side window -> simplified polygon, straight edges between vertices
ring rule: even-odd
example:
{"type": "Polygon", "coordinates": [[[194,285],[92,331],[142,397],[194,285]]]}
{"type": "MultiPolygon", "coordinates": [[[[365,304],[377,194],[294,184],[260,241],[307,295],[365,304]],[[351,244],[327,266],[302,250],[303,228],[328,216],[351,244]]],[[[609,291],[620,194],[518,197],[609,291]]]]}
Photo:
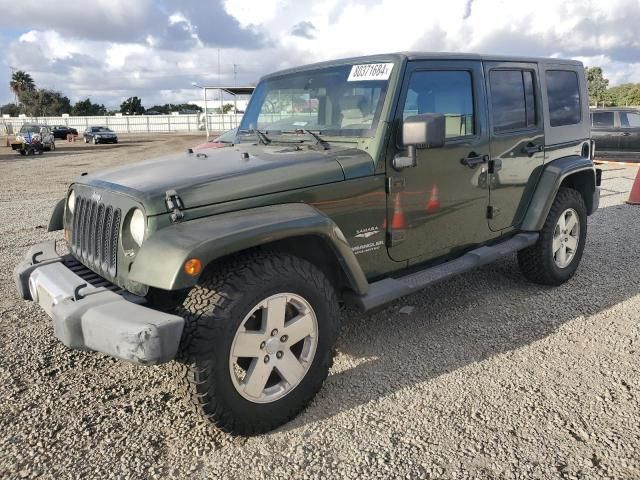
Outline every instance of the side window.
{"type": "Polygon", "coordinates": [[[445,128],[446,138],[452,138],[470,136],[475,134],[474,118],[473,93],[471,71],[417,71],[412,74],[403,110],[403,119],[413,115],[428,113],[441,113],[445,115],[445,128]]]}
{"type": "Polygon", "coordinates": [[[581,105],[578,78],[577,73],[573,71],[555,70],[547,70],[545,75],[546,77],[549,112],[550,125],[554,127],[577,124],[581,122],[581,105]]]}
{"type": "Polygon", "coordinates": [[[640,128],[640,113],[626,112],[620,112],[620,120],[622,128],[640,128]]]}
{"type": "Polygon", "coordinates": [[[534,75],[532,71],[524,70],[490,70],[490,83],[493,127],[495,133],[503,133],[534,128],[537,124],[534,75]]]}
{"type": "Polygon", "coordinates": [[[614,124],[614,112],[592,112],[592,126],[602,128],[613,128],[614,124]]]}

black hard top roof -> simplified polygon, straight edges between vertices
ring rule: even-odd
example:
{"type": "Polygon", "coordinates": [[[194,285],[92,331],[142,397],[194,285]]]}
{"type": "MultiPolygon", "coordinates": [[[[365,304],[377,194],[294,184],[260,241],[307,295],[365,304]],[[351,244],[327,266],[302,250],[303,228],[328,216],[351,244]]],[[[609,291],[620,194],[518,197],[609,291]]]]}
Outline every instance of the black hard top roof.
{"type": "Polygon", "coordinates": [[[399,52],[395,53],[373,55],[345,58],[304,65],[275,72],[264,76],[263,78],[267,78],[300,71],[315,69],[336,65],[341,65],[355,63],[366,63],[387,62],[407,60],[411,61],[430,60],[469,60],[484,61],[537,63],[574,65],[575,66],[582,66],[581,62],[575,60],[554,58],[531,57],[521,56],[506,56],[469,53],[431,52],[399,52]]]}

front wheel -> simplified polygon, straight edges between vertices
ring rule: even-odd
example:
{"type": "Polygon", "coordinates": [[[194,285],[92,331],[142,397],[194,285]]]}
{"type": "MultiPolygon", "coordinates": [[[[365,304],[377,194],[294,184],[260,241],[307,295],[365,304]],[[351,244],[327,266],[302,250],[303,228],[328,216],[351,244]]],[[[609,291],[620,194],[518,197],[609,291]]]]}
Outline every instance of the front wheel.
{"type": "Polygon", "coordinates": [[[95,146],[97,143],[98,143],[96,137],[95,138],[94,136],[92,141],[95,146]]]}
{"type": "Polygon", "coordinates": [[[321,271],[309,262],[291,255],[278,253],[256,253],[234,259],[205,274],[197,286],[190,291],[178,313],[186,319],[178,360],[174,366],[183,387],[198,410],[221,429],[230,433],[248,435],[269,431],[288,421],[304,409],[321,387],[332,363],[337,330],[337,298],[332,285],[321,271]]]}
{"type": "Polygon", "coordinates": [[[557,286],[567,281],[575,274],[581,259],[585,245],[587,229],[587,216],[585,203],[580,193],[574,189],[563,187],[559,190],[550,210],[537,242],[533,245],[518,252],[518,263],[524,275],[530,280],[541,284],[557,286]]]}

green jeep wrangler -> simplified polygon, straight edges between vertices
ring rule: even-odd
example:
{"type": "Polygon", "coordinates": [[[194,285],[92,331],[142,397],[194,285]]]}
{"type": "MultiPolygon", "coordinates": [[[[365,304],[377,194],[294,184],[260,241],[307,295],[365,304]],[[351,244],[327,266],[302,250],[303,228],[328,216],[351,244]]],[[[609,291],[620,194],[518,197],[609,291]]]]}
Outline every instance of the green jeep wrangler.
{"type": "Polygon", "coordinates": [[[582,64],[574,61],[453,54],[404,53],[345,59],[306,66],[267,75],[259,82],[231,147],[195,154],[190,152],[77,178],[53,211],[48,230],[63,230],[70,254],[59,255],[53,242],[34,245],[14,271],[18,294],[39,304],[52,317],[55,335],[70,348],[91,350],[145,365],[168,362],[200,411],[222,430],[243,435],[269,431],[296,416],[319,390],[332,364],[341,302],[371,310],[441,280],[516,252],[520,269],[529,280],[557,286],[574,276],[585,247],[588,216],[598,208],[600,176],[592,161],[587,90],[582,64]]]}

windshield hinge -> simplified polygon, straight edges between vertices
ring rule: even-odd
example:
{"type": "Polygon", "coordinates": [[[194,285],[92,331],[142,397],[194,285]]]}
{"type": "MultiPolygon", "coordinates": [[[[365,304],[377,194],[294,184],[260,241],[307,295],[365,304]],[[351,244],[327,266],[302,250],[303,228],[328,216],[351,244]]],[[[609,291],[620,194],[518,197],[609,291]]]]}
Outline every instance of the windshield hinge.
{"type": "Polygon", "coordinates": [[[181,221],[184,217],[184,213],[182,211],[184,205],[182,200],[175,190],[166,191],[165,203],[168,210],[172,212],[170,216],[171,221],[174,223],[181,221]]]}

